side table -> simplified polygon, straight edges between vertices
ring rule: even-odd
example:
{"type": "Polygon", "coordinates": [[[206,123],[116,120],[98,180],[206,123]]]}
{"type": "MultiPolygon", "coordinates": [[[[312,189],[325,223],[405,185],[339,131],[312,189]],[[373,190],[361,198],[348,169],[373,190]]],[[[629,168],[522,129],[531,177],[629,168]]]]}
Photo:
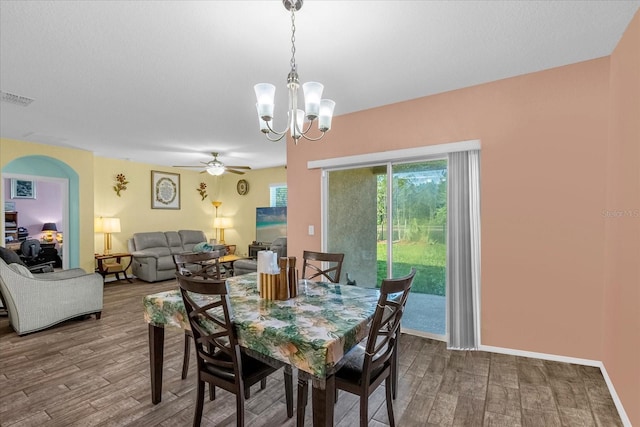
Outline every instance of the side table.
{"type": "Polygon", "coordinates": [[[120,281],[120,273],[124,274],[124,278],[130,283],[133,283],[127,275],[126,270],[132,265],[132,255],[128,253],[116,253],[112,254],[107,254],[103,255],[99,254],[95,254],[95,258],[97,262],[97,267],[95,272],[100,274],[104,279],[108,275],[113,274],[116,276],[116,280],[120,281]],[[128,257],[128,263],[126,260],[128,257]]]}
{"type": "Polygon", "coordinates": [[[233,267],[233,263],[238,260],[241,259],[245,259],[245,257],[239,256],[234,254],[231,254],[220,257],[219,260],[220,265],[224,267],[225,271],[227,277],[233,276],[234,272],[233,267]]]}

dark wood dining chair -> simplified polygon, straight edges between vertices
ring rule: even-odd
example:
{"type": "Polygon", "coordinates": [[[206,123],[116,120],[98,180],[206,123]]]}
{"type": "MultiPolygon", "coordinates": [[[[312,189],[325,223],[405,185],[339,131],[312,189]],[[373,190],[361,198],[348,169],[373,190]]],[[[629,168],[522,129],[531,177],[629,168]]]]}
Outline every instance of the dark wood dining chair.
{"type": "MultiPolygon", "coordinates": [[[[221,253],[220,251],[200,252],[202,253],[187,252],[173,255],[174,262],[178,273],[182,273],[186,275],[214,279],[221,279],[220,265],[219,260],[221,253]]],[[[191,344],[190,340],[192,336],[191,331],[185,329],[184,349],[183,364],[181,378],[186,379],[188,374],[191,344]]]]}
{"type": "MultiPolygon", "coordinates": [[[[366,342],[359,344],[346,354],[339,362],[339,368],[335,375],[335,383],[336,391],[341,390],[360,396],[360,427],[368,426],[368,406],[369,396],[385,381],[386,403],[389,422],[390,427],[395,427],[392,398],[393,366],[396,360],[398,347],[396,343],[399,337],[400,323],[416,271],[413,267],[409,274],[403,277],[395,279],[386,279],[381,282],[380,295],[366,342]]],[[[308,396],[308,385],[299,381],[297,418],[298,426],[304,425],[305,408],[308,396]]]]}
{"type": "Polygon", "coordinates": [[[327,280],[333,283],[338,283],[340,280],[342,265],[344,258],[344,253],[328,253],[309,251],[303,251],[303,259],[302,278],[311,280],[317,278],[322,281],[327,280]]]}
{"type": "MultiPolygon", "coordinates": [[[[200,426],[203,412],[205,383],[209,383],[211,399],[215,399],[214,387],[219,387],[236,395],[236,423],[238,427],[245,426],[244,401],[248,397],[250,387],[259,382],[264,383],[267,377],[279,369],[254,358],[241,351],[231,317],[231,309],[228,289],[224,280],[202,278],[176,273],[176,275],[195,344],[197,359],[197,395],[193,426],[200,426]]],[[[290,418],[293,414],[292,375],[285,371],[285,386],[287,413],[290,418]]]]}

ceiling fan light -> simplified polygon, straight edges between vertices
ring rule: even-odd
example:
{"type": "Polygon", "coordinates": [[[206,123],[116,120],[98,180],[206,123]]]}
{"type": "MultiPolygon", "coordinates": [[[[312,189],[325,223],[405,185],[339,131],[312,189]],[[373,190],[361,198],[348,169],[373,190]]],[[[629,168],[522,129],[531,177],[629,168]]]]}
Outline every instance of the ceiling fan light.
{"type": "Polygon", "coordinates": [[[219,176],[223,174],[225,170],[225,167],[221,165],[215,165],[211,166],[206,169],[209,174],[215,176],[219,176]]]}

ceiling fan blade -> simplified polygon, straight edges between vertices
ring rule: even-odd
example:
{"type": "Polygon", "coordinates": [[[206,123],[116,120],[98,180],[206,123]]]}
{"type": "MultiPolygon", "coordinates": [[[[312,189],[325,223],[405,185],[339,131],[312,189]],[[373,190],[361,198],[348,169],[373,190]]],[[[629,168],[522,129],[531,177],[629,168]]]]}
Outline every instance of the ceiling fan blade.
{"type": "Polygon", "coordinates": [[[231,169],[230,169],[227,167],[225,171],[228,172],[230,172],[235,174],[239,174],[241,175],[246,173],[244,172],[235,170],[231,169]]]}
{"type": "Polygon", "coordinates": [[[251,170],[251,167],[247,166],[237,166],[225,165],[226,168],[238,169],[251,170]]]}
{"type": "Polygon", "coordinates": [[[190,168],[202,168],[202,166],[186,165],[172,165],[172,167],[190,168]]]}

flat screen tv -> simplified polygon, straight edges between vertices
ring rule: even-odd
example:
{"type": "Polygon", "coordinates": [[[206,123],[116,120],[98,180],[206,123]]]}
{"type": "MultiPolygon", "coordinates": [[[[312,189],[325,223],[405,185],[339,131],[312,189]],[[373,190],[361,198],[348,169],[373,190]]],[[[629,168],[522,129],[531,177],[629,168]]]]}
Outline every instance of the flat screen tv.
{"type": "Polygon", "coordinates": [[[263,244],[269,244],[279,237],[286,237],[287,227],[287,207],[256,207],[256,242],[263,244]]]}

